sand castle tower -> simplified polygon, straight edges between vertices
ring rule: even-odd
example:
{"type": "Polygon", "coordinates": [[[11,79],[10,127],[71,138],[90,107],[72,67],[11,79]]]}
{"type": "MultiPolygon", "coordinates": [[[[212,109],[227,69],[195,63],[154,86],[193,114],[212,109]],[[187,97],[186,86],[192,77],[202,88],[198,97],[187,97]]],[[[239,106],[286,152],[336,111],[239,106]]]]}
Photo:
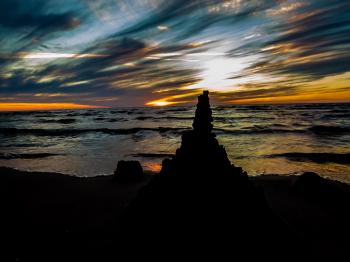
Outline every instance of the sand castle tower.
{"type": "Polygon", "coordinates": [[[144,247],[145,243],[151,245],[148,250],[165,251],[167,255],[177,250],[183,255],[190,253],[196,257],[200,254],[210,254],[217,258],[218,254],[224,257],[237,257],[250,255],[252,250],[260,254],[271,248],[271,242],[276,250],[284,255],[287,239],[281,237],[284,228],[276,217],[268,210],[262,191],[256,189],[250,181],[247,175],[240,167],[236,167],[229,161],[225,149],[218,141],[213,133],[213,120],[209,102],[209,91],[205,91],[199,97],[192,130],[183,133],[181,144],[174,157],[164,160],[161,172],[153,176],[149,183],[140,191],[136,199],[132,202],[123,218],[123,228],[124,242],[132,246],[144,247]],[[266,241],[266,236],[270,236],[271,241],[266,241]],[[156,241],[149,241],[150,237],[156,241]]]}
{"type": "Polygon", "coordinates": [[[202,135],[206,135],[210,134],[213,128],[212,121],[213,123],[212,113],[209,102],[209,91],[203,91],[203,94],[198,97],[198,102],[195,114],[193,125],[192,125],[195,132],[202,135]]]}
{"type": "Polygon", "coordinates": [[[209,91],[203,91],[202,95],[199,95],[193,123],[193,129],[182,134],[181,147],[177,149],[175,155],[171,160],[167,159],[163,161],[162,169],[161,173],[169,173],[179,176],[183,176],[187,179],[194,178],[197,176],[204,177],[211,177],[215,174],[230,174],[234,173],[240,175],[246,174],[241,168],[234,166],[229,160],[225,148],[221,145],[218,142],[213,132],[213,121],[212,112],[209,101],[209,91]]]}

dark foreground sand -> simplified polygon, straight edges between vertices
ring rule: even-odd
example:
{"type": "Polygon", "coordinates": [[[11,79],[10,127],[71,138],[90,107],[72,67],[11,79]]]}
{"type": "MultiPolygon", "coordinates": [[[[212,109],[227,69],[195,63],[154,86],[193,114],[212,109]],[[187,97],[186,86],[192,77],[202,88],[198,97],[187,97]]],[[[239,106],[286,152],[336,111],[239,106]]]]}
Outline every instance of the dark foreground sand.
{"type": "MultiPolygon", "coordinates": [[[[117,184],[110,176],[87,178],[80,178],[51,173],[25,172],[2,167],[0,173],[1,225],[6,244],[2,246],[7,252],[1,254],[1,256],[9,255],[11,260],[23,261],[27,256],[39,254],[51,249],[49,262],[56,256],[51,253],[58,250],[60,254],[74,250],[87,250],[102,246],[111,252],[117,248],[116,243],[123,240],[118,239],[118,221],[124,209],[137,194],[138,190],[148,182],[150,177],[146,176],[143,181],[131,184],[117,184]]],[[[254,184],[263,188],[267,202],[273,211],[294,231],[305,240],[313,254],[323,257],[349,256],[350,216],[350,186],[325,179],[300,181],[296,176],[266,176],[250,177],[254,184]]]]}
{"type": "Polygon", "coordinates": [[[350,186],[339,182],[323,179],[316,181],[310,181],[297,186],[298,176],[283,176],[271,175],[269,176],[251,177],[251,180],[257,185],[263,187],[266,199],[269,205],[276,214],[296,232],[305,238],[307,244],[313,255],[323,258],[344,257],[350,257],[349,242],[350,226],[349,227],[350,212],[350,186]]]}
{"type": "Polygon", "coordinates": [[[16,261],[28,260],[49,253],[48,261],[54,260],[57,255],[64,253],[68,255],[73,251],[89,253],[90,248],[99,248],[112,249],[113,244],[119,237],[115,234],[118,230],[118,219],[126,206],[136,195],[138,190],[150,180],[148,175],[144,180],[133,184],[118,184],[113,181],[112,176],[104,176],[89,178],[79,178],[55,173],[25,172],[8,168],[0,167],[0,182],[1,230],[3,239],[6,239],[2,247],[2,251],[0,255],[0,261],[6,261],[10,259],[16,261]],[[2,260],[1,257],[6,254],[6,260],[2,260]]]}

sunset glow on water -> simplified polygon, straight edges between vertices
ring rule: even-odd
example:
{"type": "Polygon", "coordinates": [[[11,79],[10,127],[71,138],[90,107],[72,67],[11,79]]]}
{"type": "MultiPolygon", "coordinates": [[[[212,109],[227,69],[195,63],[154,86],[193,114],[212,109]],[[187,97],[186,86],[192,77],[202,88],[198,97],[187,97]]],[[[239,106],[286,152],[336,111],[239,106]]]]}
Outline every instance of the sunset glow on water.
{"type": "MultiPolygon", "coordinates": [[[[14,167],[25,170],[58,172],[78,176],[108,175],[114,173],[118,160],[127,159],[140,160],[145,170],[159,172],[163,159],[172,155],[180,145],[181,133],[191,128],[195,107],[166,107],[162,108],[125,108],[27,112],[7,113],[0,113],[0,165],[14,167]]],[[[324,162],[308,158],[308,153],[330,153],[338,154],[349,153],[350,104],[322,104],[302,105],[219,106],[213,107],[214,123],[214,130],[220,143],[224,145],[231,161],[236,165],[244,168],[249,175],[272,174],[299,174],[306,171],[314,171],[323,176],[350,183],[350,165],[345,163],[324,162]],[[302,158],[296,159],[285,157],[284,153],[307,153],[302,158]]]]}

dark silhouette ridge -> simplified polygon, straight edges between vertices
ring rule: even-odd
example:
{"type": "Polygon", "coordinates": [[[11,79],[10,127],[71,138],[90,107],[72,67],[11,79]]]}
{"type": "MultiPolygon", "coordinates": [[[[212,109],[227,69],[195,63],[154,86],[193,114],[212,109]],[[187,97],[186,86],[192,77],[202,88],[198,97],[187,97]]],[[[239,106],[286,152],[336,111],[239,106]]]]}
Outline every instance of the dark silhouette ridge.
{"type": "Polygon", "coordinates": [[[302,253],[302,240],[297,238],[281,220],[268,208],[262,190],[253,186],[246,173],[242,169],[231,164],[228,158],[224,147],[219,144],[212,131],[212,118],[208,94],[208,90],[198,97],[198,103],[195,118],[193,124],[193,130],[183,133],[181,145],[173,158],[164,160],[161,171],[151,179],[150,183],[145,186],[126,211],[121,226],[121,233],[125,240],[124,244],[133,248],[156,248],[155,254],[170,252],[175,252],[179,256],[188,255],[205,258],[208,256],[233,258],[243,256],[248,257],[272,257],[277,258],[288,250],[293,249],[292,256],[302,253]]]}

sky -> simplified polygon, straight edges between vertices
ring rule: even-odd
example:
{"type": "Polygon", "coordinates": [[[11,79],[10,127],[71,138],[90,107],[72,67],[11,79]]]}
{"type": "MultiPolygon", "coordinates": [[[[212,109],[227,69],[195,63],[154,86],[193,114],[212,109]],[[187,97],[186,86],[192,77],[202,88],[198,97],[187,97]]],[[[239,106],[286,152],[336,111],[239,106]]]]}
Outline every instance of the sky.
{"type": "Polygon", "coordinates": [[[0,0],[0,110],[19,110],[135,106],[157,106],[194,104],[197,95],[204,89],[210,91],[212,103],[218,104],[350,102],[350,2],[342,0],[306,0],[302,1],[264,0],[112,0],[0,0]]]}

